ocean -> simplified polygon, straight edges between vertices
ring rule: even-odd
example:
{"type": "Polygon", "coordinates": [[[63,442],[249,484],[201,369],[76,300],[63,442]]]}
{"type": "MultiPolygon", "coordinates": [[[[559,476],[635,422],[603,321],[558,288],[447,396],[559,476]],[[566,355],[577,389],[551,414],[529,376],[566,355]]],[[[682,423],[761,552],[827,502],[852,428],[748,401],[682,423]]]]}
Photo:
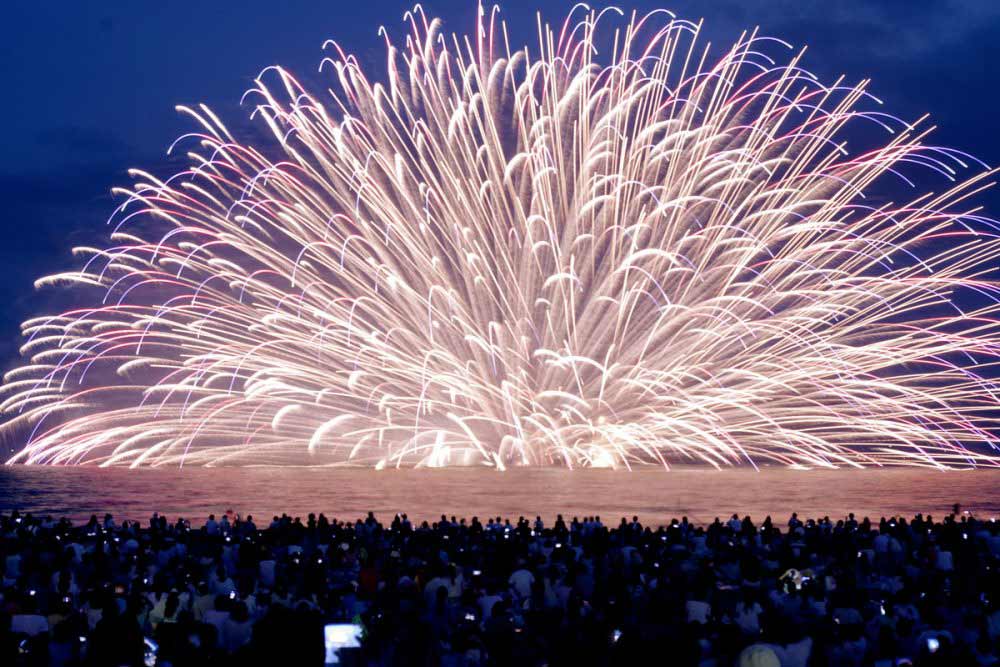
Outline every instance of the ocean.
{"type": "Polygon", "coordinates": [[[85,467],[0,466],[0,511],[21,510],[85,519],[92,513],[144,521],[155,511],[174,519],[179,515],[199,523],[210,513],[234,512],[254,515],[260,520],[283,512],[304,518],[310,511],[352,521],[372,511],[385,522],[398,512],[406,512],[412,520],[432,520],[443,514],[462,516],[542,517],[550,522],[558,512],[567,517],[599,514],[606,524],[633,515],[655,525],[683,516],[699,524],[736,513],[761,521],[766,514],[783,523],[794,510],[804,517],[829,516],[836,519],[850,512],[877,520],[881,515],[925,513],[945,515],[955,503],[980,516],[1000,515],[1000,470],[942,471],[932,469],[792,470],[782,468],[713,470],[701,468],[620,470],[513,469],[502,473],[486,468],[375,470],[346,468],[258,468],[104,469],[85,467]]]}

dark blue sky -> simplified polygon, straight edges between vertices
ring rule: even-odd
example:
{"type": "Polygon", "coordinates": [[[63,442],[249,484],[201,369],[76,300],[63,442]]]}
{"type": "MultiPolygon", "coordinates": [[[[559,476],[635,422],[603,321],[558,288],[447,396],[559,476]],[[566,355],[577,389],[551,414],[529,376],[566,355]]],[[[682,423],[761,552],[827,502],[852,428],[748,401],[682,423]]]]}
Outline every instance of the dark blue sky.
{"type": "MultiPolygon", "coordinates": [[[[279,62],[305,81],[316,81],[323,39],[334,38],[372,66],[382,62],[382,44],[376,33],[380,24],[401,35],[403,14],[413,3],[393,0],[236,0],[199,3],[108,0],[89,2],[9,2],[0,12],[0,72],[6,91],[0,113],[3,138],[0,142],[0,301],[8,305],[0,314],[0,367],[10,365],[17,346],[20,319],[45,311],[45,300],[31,286],[39,276],[76,265],[68,250],[82,241],[97,242],[108,233],[103,224],[114,205],[109,188],[127,184],[126,168],[171,169],[164,152],[172,139],[193,126],[174,112],[174,105],[206,102],[235,128],[248,114],[238,106],[239,97],[262,67],[279,62]]],[[[996,0],[828,0],[687,0],[664,4],[638,1],[618,5],[643,11],[667,6],[683,18],[705,18],[707,38],[720,45],[735,38],[743,28],[761,25],[764,32],[810,48],[804,65],[825,80],[845,73],[850,81],[872,77],[872,91],[886,101],[886,110],[909,120],[929,112],[939,129],[935,141],[972,152],[991,165],[1000,164],[1000,135],[996,132],[1000,82],[1000,5],[996,0]]],[[[515,42],[533,43],[535,9],[554,21],[562,18],[573,3],[516,0],[501,4],[515,42]]],[[[429,14],[443,16],[447,31],[466,32],[473,27],[475,1],[423,2],[429,14]]],[[[992,193],[981,200],[1000,215],[1000,196],[992,193]]]]}

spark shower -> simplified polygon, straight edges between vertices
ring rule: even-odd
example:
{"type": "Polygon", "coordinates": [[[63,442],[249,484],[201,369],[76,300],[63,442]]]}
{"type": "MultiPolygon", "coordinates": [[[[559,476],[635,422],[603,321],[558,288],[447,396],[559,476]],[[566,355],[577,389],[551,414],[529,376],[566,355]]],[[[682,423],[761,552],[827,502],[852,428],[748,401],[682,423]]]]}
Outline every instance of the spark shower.
{"type": "Polygon", "coordinates": [[[496,9],[482,10],[473,35],[449,35],[418,8],[406,16],[405,40],[394,43],[384,31],[388,70],[374,74],[330,41],[320,68],[328,89],[309,91],[280,66],[265,69],[243,101],[272,136],[259,144],[238,140],[209,108],[183,108],[199,129],[180,138],[171,150],[188,152],[190,168],[164,181],[139,171],[111,220],[111,243],[106,248],[78,248],[82,269],[40,279],[76,301],[69,311],[24,322],[23,365],[7,373],[1,399],[7,437],[28,439],[10,463],[132,465],[526,465],[613,466],[699,462],[718,467],[767,463],[800,467],[906,464],[946,467],[995,466],[998,228],[974,203],[991,172],[967,154],[926,142],[929,128],[893,117],[861,84],[818,81],[787,43],[750,32],[721,54],[703,46],[698,25],[658,11],[643,17],[577,7],[563,23],[540,26],[531,49],[509,34],[496,9]]]}

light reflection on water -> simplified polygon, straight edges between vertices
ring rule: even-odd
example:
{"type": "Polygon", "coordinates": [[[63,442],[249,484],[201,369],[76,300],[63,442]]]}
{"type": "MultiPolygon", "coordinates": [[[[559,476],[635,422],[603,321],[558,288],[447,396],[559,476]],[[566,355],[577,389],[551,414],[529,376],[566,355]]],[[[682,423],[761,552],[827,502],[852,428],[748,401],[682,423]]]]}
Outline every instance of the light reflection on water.
{"type": "Polygon", "coordinates": [[[283,512],[304,517],[309,512],[325,512],[329,518],[354,519],[370,511],[386,521],[396,512],[407,512],[412,519],[433,519],[444,513],[465,516],[542,516],[550,520],[559,512],[569,516],[599,514],[606,523],[626,515],[657,523],[685,515],[699,524],[737,512],[760,519],[767,513],[783,521],[792,510],[804,515],[840,517],[849,512],[872,516],[918,513],[945,514],[955,502],[982,516],[1000,514],[1000,470],[954,472],[918,469],[809,471],[740,469],[719,471],[704,469],[618,471],[602,470],[523,469],[499,473],[491,469],[385,470],[317,468],[242,468],[129,470],[119,469],[17,467],[0,467],[0,512],[15,508],[81,519],[94,512],[145,521],[154,510],[172,517],[199,518],[230,509],[263,517],[283,512]]]}

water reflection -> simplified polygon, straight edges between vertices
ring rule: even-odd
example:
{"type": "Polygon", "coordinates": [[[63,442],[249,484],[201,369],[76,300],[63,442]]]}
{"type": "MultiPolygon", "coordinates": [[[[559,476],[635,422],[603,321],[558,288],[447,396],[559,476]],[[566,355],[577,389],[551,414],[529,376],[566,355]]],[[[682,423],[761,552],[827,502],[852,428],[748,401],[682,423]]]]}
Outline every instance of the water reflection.
{"type": "Polygon", "coordinates": [[[443,513],[466,516],[571,515],[600,514],[605,521],[633,515],[657,523],[682,514],[699,523],[736,512],[762,518],[767,513],[781,520],[793,510],[808,516],[841,516],[850,511],[875,517],[891,513],[947,513],[954,502],[983,515],[1000,514],[1000,471],[945,472],[913,469],[817,471],[802,472],[783,469],[713,471],[705,469],[619,471],[603,470],[513,470],[502,474],[489,469],[381,470],[314,468],[239,468],[144,470],[77,468],[0,467],[0,510],[21,509],[82,518],[95,511],[144,521],[153,511],[196,518],[228,509],[265,516],[282,512],[303,516],[312,510],[341,518],[356,518],[371,510],[385,518],[400,510],[417,519],[432,519],[443,513]]]}

